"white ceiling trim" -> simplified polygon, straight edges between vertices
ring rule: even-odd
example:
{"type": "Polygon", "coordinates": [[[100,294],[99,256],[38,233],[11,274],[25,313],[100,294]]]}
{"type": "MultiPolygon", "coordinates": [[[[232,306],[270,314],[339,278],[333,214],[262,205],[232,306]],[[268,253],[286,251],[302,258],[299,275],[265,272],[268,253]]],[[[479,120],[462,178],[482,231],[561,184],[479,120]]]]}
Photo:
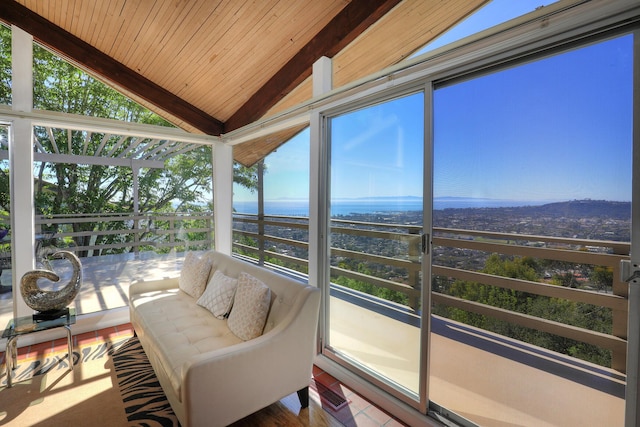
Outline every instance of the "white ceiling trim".
{"type": "MultiPolygon", "coordinates": [[[[124,122],[106,119],[87,117],[69,114],[44,111],[26,112],[16,112],[7,106],[0,106],[0,122],[10,125],[13,118],[30,119],[34,130],[34,160],[57,163],[71,163],[96,165],[153,168],[163,168],[166,161],[175,156],[189,152],[204,145],[213,146],[220,143],[220,137],[191,134],[180,129],[124,122]],[[73,132],[82,132],[83,141],[78,153],[71,153],[73,132]],[[94,154],[88,153],[89,143],[94,134],[103,134],[99,145],[94,154]],[[47,150],[39,139],[42,134],[51,141],[51,150],[47,150]],[[105,146],[116,137],[117,141],[106,153],[105,146]],[[62,153],[60,149],[66,136],[67,153],[62,153]],[[44,132],[35,132],[38,127],[44,132]]],[[[8,159],[8,144],[3,143],[0,149],[0,159],[8,159]]]]}

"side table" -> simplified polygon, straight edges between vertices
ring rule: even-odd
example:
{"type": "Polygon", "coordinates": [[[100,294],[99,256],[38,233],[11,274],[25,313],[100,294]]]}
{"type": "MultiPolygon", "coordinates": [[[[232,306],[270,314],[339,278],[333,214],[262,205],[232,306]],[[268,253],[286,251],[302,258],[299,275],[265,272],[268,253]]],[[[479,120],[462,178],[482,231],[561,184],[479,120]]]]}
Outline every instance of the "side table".
{"type": "Polygon", "coordinates": [[[12,379],[11,374],[13,370],[17,368],[17,339],[20,336],[61,327],[66,330],[67,335],[69,370],[73,370],[73,346],[71,330],[70,326],[76,323],[76,313],[75,308],[68,308],[58,317],[41,319],[36,316],[25,316],[13,319],[9,321],[1,337],[7,339],[5,357],[5,361],[7,377],[7,387],[12,387],[12,379]]]}

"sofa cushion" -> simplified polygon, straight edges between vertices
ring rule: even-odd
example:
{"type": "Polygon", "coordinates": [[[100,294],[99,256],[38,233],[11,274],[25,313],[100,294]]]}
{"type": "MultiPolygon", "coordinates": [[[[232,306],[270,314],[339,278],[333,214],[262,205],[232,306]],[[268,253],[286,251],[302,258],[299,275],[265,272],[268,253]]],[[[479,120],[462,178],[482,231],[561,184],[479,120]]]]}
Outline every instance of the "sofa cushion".
{"type": "Polygon", "coordinates": [[[205,256],[199,258],[194,252],[187,252],[185,256],[179,280],[179,285],[180,289],[192,297],[197,299],[201,296],[205,289],[210,272],[212,263],[210,258],[205,256]]]}
{"type": "Polygon", "coordinates": [[[261,336],[268,313],[271,300],[271,293],[270,288],[261,281],[247,273],[241,272],[238,278],[238,284],[232,309],[228,319],[228,328],[239,338],[246,341],[261,336]]]}
{"type": "Polygon", "coordinates": [[[229,330],[226,320],[217,319],[207,310],[196,305],[193,298],[176,288],[133,295],[129,302],[134,309],[132,323],[134,323],[150,359],[157,361],[153,368],[162,371],[162,375],[168,378],[176,396],[181,396],[181,389],[184,378],[184,370],[185,364],[202,354],[206,354],[243,342],[229,330]]]}
{"type": "Polygon", "coordinates": [[[197,301],[197,304],[208,309],[216,318],[223,319],[230,313],[233,303],[234,296],[236,291],[238,280],[225,275],[219,270],[217,270],[208,284],[204,292],[197,301]]]}

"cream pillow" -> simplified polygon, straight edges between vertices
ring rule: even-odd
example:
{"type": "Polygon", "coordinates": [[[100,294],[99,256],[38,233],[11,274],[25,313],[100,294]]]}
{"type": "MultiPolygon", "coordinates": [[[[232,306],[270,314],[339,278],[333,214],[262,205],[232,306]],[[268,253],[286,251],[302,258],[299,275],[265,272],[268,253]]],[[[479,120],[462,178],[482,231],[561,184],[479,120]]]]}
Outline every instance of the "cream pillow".
{"type": "Polygon", "coordinates": [[[219,270],[217,270],[210,281],[201,297],[197,300],[197,304],[208,309],[216,318],[222,319],[226,317],[231,310],[237,286],[238,280],[225,275],[219,270]]]}
{"type": "Polygon", "coordinates": [[[210,257],[205,256],[199,257],[192,252],[187,252],[184,259],[183,266],[179,280],[179,287],[180,289],[194,298],[198,298],[201,296],[205,289],[212,265],[210,257]]]}
{"type": "Polygon", "coordinates": [[[271,292],[268,286],[258,279],[244,272],[238,276],[238,284],[235,295],[233,306],[228,318],[228,328],[239,338],[246,341],[257,337],[261,335],[264,328],[270,305],[271,299],[271,292]]]}

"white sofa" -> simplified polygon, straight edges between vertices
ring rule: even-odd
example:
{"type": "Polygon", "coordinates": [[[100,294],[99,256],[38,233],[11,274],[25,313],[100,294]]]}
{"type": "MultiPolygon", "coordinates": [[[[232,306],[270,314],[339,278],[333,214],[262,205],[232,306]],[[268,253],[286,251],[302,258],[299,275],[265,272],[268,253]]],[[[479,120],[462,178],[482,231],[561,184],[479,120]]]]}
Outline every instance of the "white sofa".
{"type": "Polygon", "coordinates": [[[196,304],[196,299],[179,288],[179,278],[137,282],[132,284],[129,291],[131,322],[167,397],[182,426],[224,426],[253,413],[297,391],[302,407],[308,406],[308,390],[316,348],[316,338],[320,301],[319,290],[264,268],[211,250],[202,255],[211,259],[212,266],[209,279],[217,269],[229,277],[237,277],[243,272],[250,274],[268,286],[271,291],[271,303],[262,335],[247,341],[240,340],[229,328],[227,319],[217,319],[209,310],[196,304]]]}

